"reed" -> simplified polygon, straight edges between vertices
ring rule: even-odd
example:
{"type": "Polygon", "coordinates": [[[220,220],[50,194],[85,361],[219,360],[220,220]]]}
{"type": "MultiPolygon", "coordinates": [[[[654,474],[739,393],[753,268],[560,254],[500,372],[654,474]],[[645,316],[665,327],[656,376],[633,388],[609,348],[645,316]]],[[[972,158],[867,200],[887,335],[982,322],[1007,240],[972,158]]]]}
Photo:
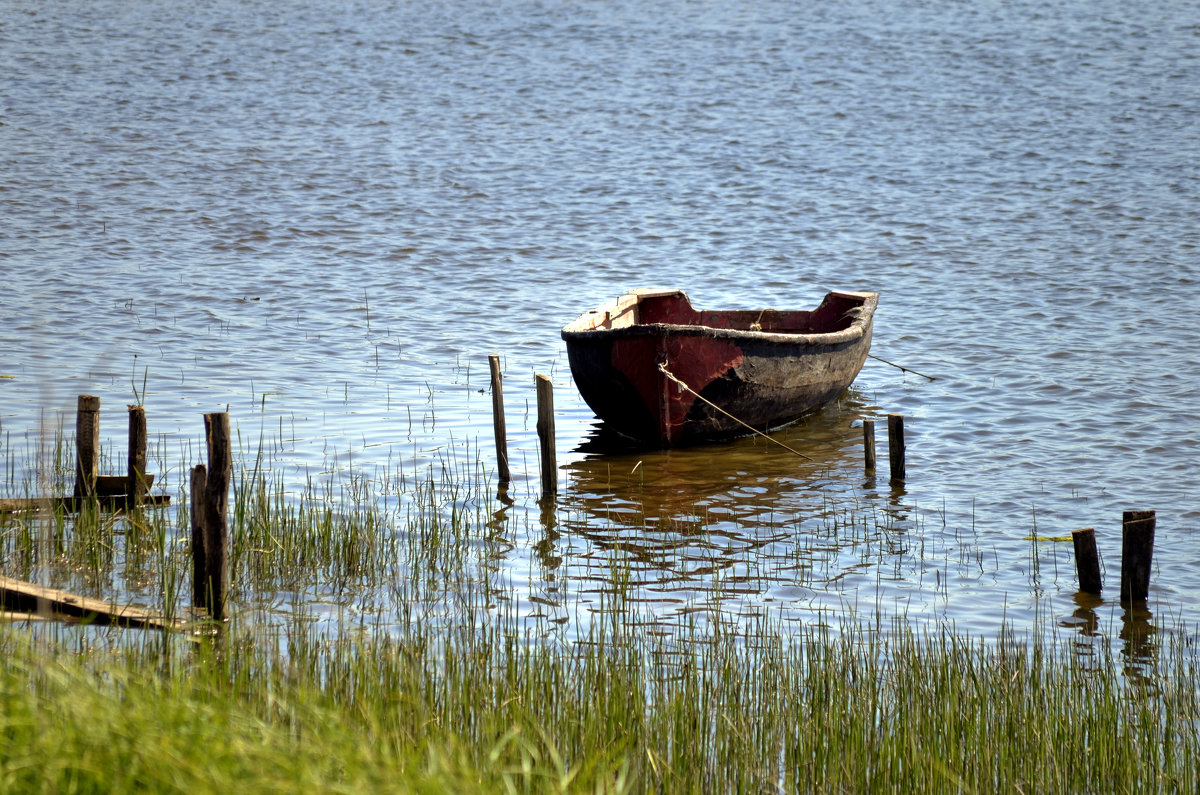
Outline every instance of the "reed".
{"type": "MultiPolygon", "coordinates": [[[[416,624],[403,639],[379,632],[332,641],[315,636],[302,616],[288,630],[285,645],[245,636],[183,652],[153,641],[115,655],[39,649],[10,629],[0,633],[0,693],[8,741],[0,756],[0,780],[16,791],[217,790],[236,785],[257,791],[431,788],[464,791],[930,791],[1195,791],[1200,766],[1194,655],[1183,641],[1173,643],[1151,685],[1126,678],[1108,655],[1086,664],[1066,650],[1037,641],[984,643],[942,630],[918,634],[896,626],[886,635],[848,624],[835,634],[815,629],[784,635],[768,623],[756,628],[752,644],[704,631],[668,642],[618,622],[571,645],[537,643],[501,612],[489,620],[424,634],[416,624]]],[[[629,606],[611,605],[627,620],[629,606]]]]}
{"type": "MultiPolygon", "coordinates": [[[[234,451],[240,463],[231,506],[234,617],[215,638],[103,632],[93,628],[0,626],[0,787],[6,791],[156,791],[753,792],[1196,791],[1200,783],[1200,699],[1192,635],[1172,631],[1155,654],[1132,666],[1102,639],[1084,655],[1053,631],[971,638],[946,625],[918,625],[843,612],[798,624],[760,604],[730,610],[746,583],[769,577],[752,545],[721,555],[692,547],[689,540],[721,529],[706,511],[641,527],[594,562],[605,573],[585,614],[545,598],[547,610],[531,613],[499,563],[514,554],[512,522],[539,521],[546,549],[531,549],[531,573],[552,556],[559,531],[585,537],[602,530],[583,518],[496,507],[479,462],[452,443],[422,466],[396,463],[365,473],[351,459],[328,462],[337,479],[310,478],[297,492],[274,467],[273,446],[260,440],[252,451],[234,451]],[[654,613],[640,589],[664,567],[708,567],[709,590],[668,622],[654,613]]],[[[50,568],[62,579],[171,608],[189,588],[188,518],[183,498],[169,511],[0,518],[5,572],[50,568]]],[[[896,517],[876,515],[874,509],[826,504],[785,563],[805,584],[837,589],[841,554],[860,563],[906,565],[894,546],[908,542],[921,564],[950,565],[892,531],[896,517]]]]}

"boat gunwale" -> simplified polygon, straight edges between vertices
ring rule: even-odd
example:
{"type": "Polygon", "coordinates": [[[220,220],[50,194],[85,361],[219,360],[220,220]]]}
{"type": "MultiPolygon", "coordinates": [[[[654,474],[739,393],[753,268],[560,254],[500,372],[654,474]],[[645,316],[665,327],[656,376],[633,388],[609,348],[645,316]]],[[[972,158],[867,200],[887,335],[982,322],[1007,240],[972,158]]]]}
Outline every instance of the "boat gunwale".
{"type": "Polygon", "coordinates": [[[821,298],[823,302],[829,295],[863,299],[858,314],[846,328],[831,332],[807,333],[769,332],[689,324],[651,323],[640,323],[614,328],[573,328],[601,313],[617,315],[632,310],[641,296],[650,291],[636,290],[619,297],[583,314],[562,329],[562,337],[566,340],[577,339],[581,340],[645,336],[660,336],[667,334],[715,339],[727,339],[784,345],[799,345],[810,346],[847,344],[862,339],[872,321],[878,298],[877,292],[831,291],[821,298]]]}

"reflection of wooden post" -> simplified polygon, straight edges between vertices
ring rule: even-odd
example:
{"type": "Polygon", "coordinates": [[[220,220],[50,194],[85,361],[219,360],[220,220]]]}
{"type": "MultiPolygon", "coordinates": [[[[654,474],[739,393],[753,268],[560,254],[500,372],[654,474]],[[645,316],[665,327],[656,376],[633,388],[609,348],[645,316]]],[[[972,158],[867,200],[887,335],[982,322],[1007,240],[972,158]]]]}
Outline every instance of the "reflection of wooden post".
{"type": "Polygon", "coordinates": [[[205,550],[206,541],[205,537],[206,527],[205,517],[206,467],[202,464],[192,468],[191,485],[191,540],[193,559],[193,606],[202,608],[209,604],[207,597],[208,579],[205,550]]]}
{"type": "Polygon", "coordinates": [[[146,492],[147,427],[144,407],[130,405],[129,410],[128,458],[128,482],[126,494],[132,504],[140,504],[146,492]]]}
{"type": "Polygon", "coordinates": [[[77,454],[76,479],[74,493],[76,497],[95,495],[99,464],[100,427],[99,422],[100,398],[92,395],[79,395],[77,403],[76,436],[76,450],[77,454]]]}
{"type": "Polygon", "coordinates": [[[551,380],[546,376],[538,374],[536,378],[537,410],[537,430],[540,442],[541,458],[541,481],[543,498],[553,498],[557,493],[557,474],[553,398],[553,389],[551,380]]]}
{"type": "Polygon", "coordinates": [[[209,463],[206,477],[204,506],[205,536],[205,605],[214,619],[223,620],[229,584],[228,497],[232,468],[229,414],[222,412],[205,415],[206,437],[209,456],[209,463]]]}
{"type": "Polygon", "coordinates": [[[865,473],[868,475],[873,475],[876,467],[875,423],[873,419],[863,419],[863,426],[864,452],[865,473]]]}
{"type": "Polygon", "coordinates": [[[500,370],[499,356],[490,354],[489,359],[491,382],[495,443],[496,448],[498,479],[501,484],[508,484],[510,478],[503,399],[502,378],[500,370]]]}
{"type": "Polygon", "coordinates": [[[892,480],[904,480],[906,475],[904,426],[904,417],[900,414],[888,414],[888,421],[890,476],[892,480]]]}
{"type": "Polygon", "coordinates": [[[1095,539],[1095,533],[1093,528],[1083,528],[1072,531],[1072,536],[1080,591],[1095,594],[1101,593],[1102,587],[1102,581],[1095,539]]]}
{"type": "Polygon", "coordinates": [[[1121,583],[1120,597],[1122,602],[1135,601],[1143,601],[1147,599],[1156,521],[1156,511],[1124,511],[1123,516],[1121,583]]]}

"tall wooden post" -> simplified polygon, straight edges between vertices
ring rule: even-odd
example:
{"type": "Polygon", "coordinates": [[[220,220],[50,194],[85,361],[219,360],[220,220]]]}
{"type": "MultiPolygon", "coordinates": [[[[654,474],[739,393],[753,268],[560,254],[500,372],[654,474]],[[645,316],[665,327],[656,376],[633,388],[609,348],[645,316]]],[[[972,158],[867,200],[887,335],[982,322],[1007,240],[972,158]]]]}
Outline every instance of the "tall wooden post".
{"type": "Polygon", "coordinates": [[[504,412],[502,378],[500,368],[499,355],[489,355],[489,362],[491,383],[494,429],[497,463],[498,480],[501,486],[510,482],[510,473],[507,448],[506,424],[504,412]]]}
{"type": "Polygon", "coordinates": [[[79,395],[77,402],[76,435],[76,449],[77,457],[74,496],[79,497],[95,495],[99,466],[100,427],[99,422],[100,398],[92,395],[79,395]]]}
{"type": "Polygon", "coordinates": [[[537,409],[537,431],[539,436],[541,456],[541,482],[543,499],[552,498],[557,495],[558,483],[555,444],[555,432],[552,382],[548,376],[537,374],[536,379],[537,409]]]}
{"type": "Polygon", "coordinates": [[[1099,563],[1099,559],[1095,539],[1095,533],[1093,528],[1083,528],[1072,531],[1072,536],[1080,591],[1095,594],[1102,593],[1102,580],[1099,563]]]}
{"type": "Polygon", "coordinates": [[[876,466],[875,423],[873,419],[863,419],[863,426],[864,454],[864,464],[865,474],[869,476],[875,474],[876,466]]]}
{"type": "Polygon", "coordinates": [[[128,498],[132,504],[136,505],[141,503],[146,493],[147,427],[144,407],[130,405],[129,410],[128,455],[128,481],[126,492],[128,498]]]}
{"type": "Polygon", "coordinates": [[[229,414],[224,412],[204,414],[209,461],[206,475],[204,507],[205,534],[205,605],[214,619],[223,620],[229,585],[228,498],[232,468],[229,414]]]}
{"type": "Polygon", "coordinates": [[[1123,520],[1121,582],[1120,598],[1122,602],[1147,600],[1156,522],[1156,511],[1123,511],[1123,520]]]}
{"type": "Polygon", "coordinates": [[[206,466],[201,464],[192,468],[190,489],[191,501],[191,542],[193,558],[193,605],[198,608],[207,608],[211,602],[208,597],[209,581],[206,554],[206,525],[205,515],[206,493],[206,466]]]}
{"type": "Polygon", "coordinates": [[[904,417],[900,414],[888,414],[888,421],[890,479],[895,480],[904,480],[906,476],[904,422],[904,417]]]}

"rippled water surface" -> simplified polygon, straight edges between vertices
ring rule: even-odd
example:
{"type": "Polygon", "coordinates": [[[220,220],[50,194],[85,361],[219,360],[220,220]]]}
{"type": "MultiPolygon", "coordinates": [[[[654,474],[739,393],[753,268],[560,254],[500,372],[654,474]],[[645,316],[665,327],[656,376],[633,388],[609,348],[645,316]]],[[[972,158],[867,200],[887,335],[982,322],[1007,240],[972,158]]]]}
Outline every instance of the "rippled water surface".
{"type": "MultiPolygon", "coordinates": [[[[1039,540],[1094,525],[1112,590],[1119,572],[1121,510],[1146,507],[1159,512],[1150,623],[1190,612],[1200,580],[1200,373],[1200,165],[1200,18],[1188,3],[1043,2],[855,2],[832,4],[769,2],[236,3],[0,2],[0,262],[5,284],[0,341],[0,429],[11,458],[72,412],[79,392],[102,397],[105,441],[123,445],[124,407],[144,393],[159,475],[178,487],[202,440],[202,412],[229,409],[248,458],[262,436],[292,482],[476,460],[481,478],[495,478],[486,355],[502,355],[516,503],[488,505],[513,538],[499,563],[521,608],[569,624],[583,619],[618,569],[653,621],[672,622],[700,611],[821,622],[843,613],[941,619],[981,633],[1049,611],[1067,632],[1121,632],[1116,601],[1077,604],[1070,544],[1039,540]],[[809,308],[830,288],[879,290],[874,353],[937,380],[871,361],[838,403],[779,435],[811,462],[758,439],[672,452],[593,452],[594,420],[572,386],[558,329],[584,310],[635,286],[682,286],[700,308],[809,308]],[[895,412],[907,417],[908,480],[901,486],[863,476],[860,420],[895,412]],[[534,373],[554,378],[561,488],[557,510],[538,509],[534,373]]],[[[10,491],[26,477],[10,465],[10,491]]]]}

